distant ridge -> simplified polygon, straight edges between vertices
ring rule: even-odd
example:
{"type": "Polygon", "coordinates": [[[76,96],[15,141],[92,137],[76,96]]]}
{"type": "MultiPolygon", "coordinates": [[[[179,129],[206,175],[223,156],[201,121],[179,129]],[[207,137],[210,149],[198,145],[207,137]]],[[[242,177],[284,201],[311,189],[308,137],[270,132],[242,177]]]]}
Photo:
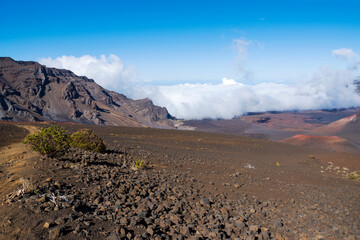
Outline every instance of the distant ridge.
{"type": "Polygon", "coordinates": [[[281,142],[286,143],[294,145],[307,147],[323,149],[331,151],[343,152],[356,153],[360,153],[360,148],[354,144],[341,137],[337,136],[322,136],[302,135],[295,135],[295,136],[285,139],[279,142],[281,142]]]}
{"type": "Polygon", "coordinates": [[[0,57],[0,120],[13,121],[51,121],[72,122],[88,124],[113,125],[147,127],[173,128],[173,118],[168,112],[166,108],[155,106],[150,99],[133,100],[126,97],[125,95],[104,89],[93,80],[83,76],[78,76],[69,70],[50,68],[33,61],[16,61],[9,57],[0,57]]]}
{"type": "Polygon", "coordinates": [[[360,114],[354,114],[354,115],[347,117],[343,118],[339,120],[322,127],[317,128],[312,131],[311,130],[311,135],[324,136],[329,136],[333,135],[341,137],[359,146],[360,146],[360,114]]]}
{"type": "Polygon", "coordinates": [[[299,134],[289,138],[282,140],[281,142],[290,144],[295,145],[311,147],[344,152],[356,153],[360,153],[360,114],[354,114],[331,123],[321,127],[316,128],[304,135],[299,134]]]}

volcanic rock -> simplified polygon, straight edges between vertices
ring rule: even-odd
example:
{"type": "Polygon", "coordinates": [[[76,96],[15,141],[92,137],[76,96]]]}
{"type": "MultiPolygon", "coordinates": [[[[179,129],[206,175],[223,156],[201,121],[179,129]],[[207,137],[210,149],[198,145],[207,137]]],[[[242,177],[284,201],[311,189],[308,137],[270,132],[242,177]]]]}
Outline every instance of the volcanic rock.
{"type": "Polygon", "coordinates": [[[121,94],[107,90],[98,85],[95,81],[84,76],[78,76],[69,70],[50,68],[35,62],[16,61],[8,57],[0,57],[0,120],[13,121],[52,121],[71,122],[89,124],[112,125],[145,127],[143,126],[173,128],[173,118],[165,108],[154,105],[150,99],[132,100],[121,94]]]}

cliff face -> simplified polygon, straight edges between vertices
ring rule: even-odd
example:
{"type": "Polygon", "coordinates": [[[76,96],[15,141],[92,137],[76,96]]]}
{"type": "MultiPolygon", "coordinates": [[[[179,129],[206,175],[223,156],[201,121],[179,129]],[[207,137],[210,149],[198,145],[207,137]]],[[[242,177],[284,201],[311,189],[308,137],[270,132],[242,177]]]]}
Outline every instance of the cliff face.
{"type": "Polygon", "coordinates": [[[35,62],[31,62],[15,61],[10,58],[2,57],[0,60],[0,119],[11,121],[64,121],[91,124],[132,126],[139,126],[162,127],[169,128],[173,127],[173,119],[165,108],[160,107],[153,104],[150,99],[132,100],[121,94],[104,89],[92,80],[85,77],[78,76],[68,70],[48,68],[35,62]]]}

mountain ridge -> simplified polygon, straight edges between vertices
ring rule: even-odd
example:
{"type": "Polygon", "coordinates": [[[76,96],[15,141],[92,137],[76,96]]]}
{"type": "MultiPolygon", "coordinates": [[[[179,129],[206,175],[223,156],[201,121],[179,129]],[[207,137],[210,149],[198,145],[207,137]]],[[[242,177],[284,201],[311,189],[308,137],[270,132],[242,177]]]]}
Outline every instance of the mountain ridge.
{"type": "Polygon", "coordinates": [[[133,100],[122,94],[107,90],[96,83],[95,81],[84,76],[78,76],[69,70],[63,69],[50,68],[33,61],[16,61],[9,57],[0,57],[0,120],[15,121],[47,121],[72,122],[88,124],[113,125],[125,126],[146,127],[174,128],[174,118],[168,112],[166,108],[155,106],[149,98],[133,100]]]}

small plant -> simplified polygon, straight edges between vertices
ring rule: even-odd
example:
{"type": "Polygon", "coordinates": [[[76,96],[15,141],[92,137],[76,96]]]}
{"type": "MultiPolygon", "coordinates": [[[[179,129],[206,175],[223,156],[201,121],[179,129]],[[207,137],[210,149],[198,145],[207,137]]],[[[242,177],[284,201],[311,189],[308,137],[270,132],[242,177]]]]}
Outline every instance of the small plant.
{"type": "Polygon", "coordinates": [[[354,171],[354,172],[349,173],[346,175],[346,179],[347,178],[350,180],[359,180],[360,178],[360,177],[358,173],[354,171]]]}
{"type": "Polygon", "coordinates": [[[37,190],[36,188],[29,179],[23,178],[21,178],[22,188],[23,192],[26,193],[33,193],[33,194],[38,191],[37,190]]]}
{"type": "Polygon", "coordinates": [[[145,162],[143,160],[137,159],[135,163],[135,166],[133,166],[137,169],[141,169],[145,168],[145,162]]]}
{"type": "Polygon", "coordinates": [[[68,150],[69,146],[69,137],[66,131],[59,125],[54,125],[48,128],[42,128],[41,131],[38,131],[33,134],[29,134],[25,139],[24,143],[30,146],[33,150],[37,151],[41,154],[46,156],[53,157],[64,152],[68,150]]]}
{"type": "Polygon", "coordinates": [[[19,189],[7,195],[6,194],[5,200],[8,204],[9,203],[15,199],[13,198],[24,196],[24,194],[36,195],[38,193],[38,189],[34,186],[31,180],[22,177],[20,180],[22,185],[23,186],[19,189]]]}
{"type": "Polygon", "coordinates": [[[103,153],[107,150],[103,141],[96,133],[89,129],[83,129],[79,131],[74,133],[70,136],[71,141],[70,142],[70,146],[75,147],[73,148],[78,148],[89,151],[103,153]]]}

